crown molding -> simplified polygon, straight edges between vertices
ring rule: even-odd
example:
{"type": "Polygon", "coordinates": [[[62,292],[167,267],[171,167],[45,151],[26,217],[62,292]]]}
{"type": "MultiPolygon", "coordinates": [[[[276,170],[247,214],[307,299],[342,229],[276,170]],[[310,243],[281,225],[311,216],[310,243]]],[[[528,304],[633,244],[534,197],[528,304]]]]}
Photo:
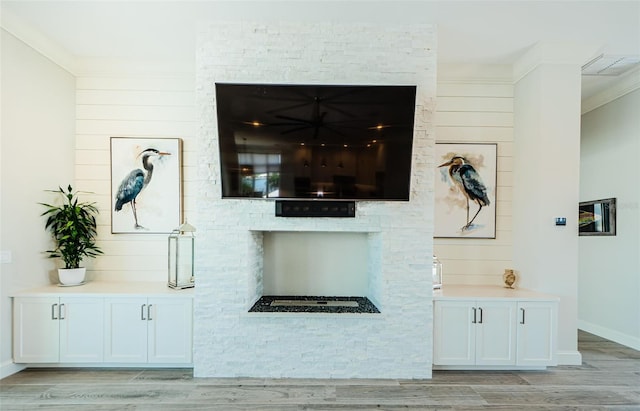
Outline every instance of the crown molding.
{"type": "Polygon", "coordinates": [[[517,83],[529,73],[541,65],[546,64],[552,64],[556,65],[563,64],[574,65],[580,67],[597,55],[601,53],[603,46],[599,44],[578,43],[572,42],[540,41],[527,50],[523,56],[514,63],[512,75],[513,82],[517,83]]]}
{"type": "Polygon", "coordinates": [[[39,53],[44,56],[63,69],[74,75],[76,62],[76,58],[64,48],[51,40],[9,11],[3,10],[0,17],[0,27],[39,53]]]}
{"type": "Polygon", "coordinates": [[[581,114],[585,114],[613,101],[633,91],[640,89],[640,67],[627,73],[621,75],[617,81],[616,81],[604,90],[582,101],[581,114]]]}
{"type": "Polygon", "coordinates": [[[2,10],[0,21],[0,27],[75,77],[96,75],[105,76],[125,75],[132,76],[178,76],[188,74],[195,74],[195,56],[192,61],[160,60],[155,61],[126,58],[109,58],[79,57],[72,54],[66,49],[50,39],[10,12],[2,10]]]}
{"type": "Polygon", "coordinates": [[[165,60],[132,59],[130,58],[78,58],[75,73],[76,77],[91,76],[119,76],[124,75],[134,77],[170,77],[187,75],[191,75],[195,76],[195,58],[191,61],[165,60]]]}
{"type": "Polygon", "coordinates": [[[479,84],[506,84],[513,85],[512,72],[512,65],[466,64],[438,64],[437,69],[437,81],[440,83],[456,83],[479,84]]]}

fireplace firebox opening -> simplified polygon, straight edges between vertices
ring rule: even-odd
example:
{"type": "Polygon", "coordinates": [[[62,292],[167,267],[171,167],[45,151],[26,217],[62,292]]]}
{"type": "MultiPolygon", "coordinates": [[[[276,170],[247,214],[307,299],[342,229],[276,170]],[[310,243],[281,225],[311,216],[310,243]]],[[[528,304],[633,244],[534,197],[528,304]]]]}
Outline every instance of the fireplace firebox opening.
{"type": "Polygon", "coordinates": [[[332,313],[380,313],[375,299],[379,293],[380,271],[380,234],[365,232],[253,231],[255,254],[254,270],[256,282],[252,287],[255,294],[249,312],[309,312],[332,313]]]}

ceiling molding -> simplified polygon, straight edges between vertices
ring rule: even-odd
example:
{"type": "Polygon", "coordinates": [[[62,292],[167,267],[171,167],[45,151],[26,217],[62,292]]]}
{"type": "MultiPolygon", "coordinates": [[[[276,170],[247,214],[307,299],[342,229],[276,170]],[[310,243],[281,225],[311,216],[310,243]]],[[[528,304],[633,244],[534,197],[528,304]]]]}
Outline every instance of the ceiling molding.
{"type": "Polygon", "coordinates": [[[574,65],[580,68],[600,53],[601,55],[602,45],[567,42],[543,41],[535,44],[519,59],[513,64],[513,82],[516,83],[522,79],[529,73],[541,65],[546,64],[563,65],[561,64],[574,65]]]}
{"type": "Polygon", "coordinates": [[[619,79],[604,90],[582,101],[581,114],[585,114],[613,101],[633,91],[640,89],[640,67],[622,75],[621,75],[619,79]]]}
{"type": "Polygon", "coordinates": [[[119,75],[147,77],[170,77],[186,75],[193,75],[195,79],[195,59],[191,61],[163,60],[157,60],[121,58],[78,58],[75,73],[76,77],[89,76],[115,76],[119,75]]]}
{"type": "Polygon", "coordinates": [[[457,83],[480,84],[505,84],[512,85],[512,65],[506,65],[470,64],[438,64],[437,71],[437,81],[440,83],[457,83]]]}
{"type": "Polygon", "coordinates": [[[1,14],[0,27],[75,77],[94,75],[138,75],[147,77],[152,76],[171,76],[187,74],[195,74],[195,57],[192,61],[146,60],[107,58],[77,57],[70,53],[64,48],[10,12],[3,9],[1,14]]]}
{"type": "Polygon", "coordinates": [[[1,14],[0,25],[3,29],[33,49],[73,75],[75,75],[76,58],[64,48],[52,41],[40,32],[34,29],[29,25],[9,11],[3,9],[1,14]]]}

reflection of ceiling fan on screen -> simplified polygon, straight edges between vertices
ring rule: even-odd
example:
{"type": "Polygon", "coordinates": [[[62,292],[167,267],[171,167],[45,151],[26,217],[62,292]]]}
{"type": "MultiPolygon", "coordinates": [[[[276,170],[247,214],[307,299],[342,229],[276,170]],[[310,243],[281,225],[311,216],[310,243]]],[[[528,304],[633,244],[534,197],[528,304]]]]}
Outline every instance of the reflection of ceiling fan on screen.
{"type": "Polygon", "coordinates": [[[415,97],[415,86],[339,85],[267,85],[217,84],[219,101],[218,109],[219,119],[232,121],[236,126],[226,123],[233,130],[239,124],[248,132],[247,126],[252,128],[252,136],[257,138],[260,128],[269,129],[273,133],[258,135],[261,140],[283,136],[282,144],[315,140],[319,145],[355,145],[364,146],[376,139],[387,138],[379,132],[384,129],[394,128],[394,139],[400,129],[405,136],[412,132],[415,97]]]}
{"type": "Polygon", "coordinates": [[[321,89],[312,90],[308,93],[293,89],[289,91],[294,95],[276,99],[280,102],[290,101],[295,103],[285,106],[265,111],[266,114],[273,115],[276,119],[285,121],[266,122],[266,126],[285,127],[279,134],[289,134],[298,132],[311,131],[314,139],[318,138],[321,130],[327,131],[335,135],[344,136],[342,129],[364,129],[355,123],[363,121],[359,115],[338,107],[342,105],[348,105],[352,110],[359,105],[371,104],[371,102],[353,100],[347,97],[353,94],[360,93],[367,87],[354,89],[350,88],[332,93],[323,93],[321,89]],[[310,116],[304,116],[302,112],[309,107],[311,108],[310,116]]]}
{"type": "MultiPolygon", "coordinates": [[[[313,108],[311,117],[307,119],[288,115],[275,115],[276,118],[286,120],[286,122],[272,123],[269,125],[276,126],[282,126],[291,127],[281,132],[281,134],[288,134],[300,131],[304,131],[309,129],[313,130],[313,138],[317,139],[321,129],[324,129],[341,136],[345,135],[330,124],[324,120],[328,112],[326,111],[321,111],[321,103],[322,99],[314,95],[312,104],[313,108]]],[[[306,106],[308,103],[304,103],[306,106]]]]}

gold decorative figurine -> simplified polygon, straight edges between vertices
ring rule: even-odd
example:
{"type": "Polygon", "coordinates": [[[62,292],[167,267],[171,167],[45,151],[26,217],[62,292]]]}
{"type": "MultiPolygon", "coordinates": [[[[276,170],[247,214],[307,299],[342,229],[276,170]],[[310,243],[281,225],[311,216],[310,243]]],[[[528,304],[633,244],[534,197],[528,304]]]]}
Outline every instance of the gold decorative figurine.
{"type": "Polygon", "coordinates": [[[503,275],[503,280],[505,284],[506,288],[514,289],[513,285],[515,284],[516,280],[516,275],[514,270],[512,269],[505,269],[505,271],[503,275]]]}

